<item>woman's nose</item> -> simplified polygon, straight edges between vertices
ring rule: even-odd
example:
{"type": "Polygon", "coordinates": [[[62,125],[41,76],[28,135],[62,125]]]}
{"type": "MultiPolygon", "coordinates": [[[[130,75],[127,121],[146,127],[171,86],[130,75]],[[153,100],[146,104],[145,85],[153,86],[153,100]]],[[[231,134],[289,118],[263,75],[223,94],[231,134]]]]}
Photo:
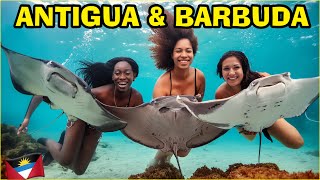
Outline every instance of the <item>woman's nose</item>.
{"type": "Polygon", "coordinates": [[[187,52],[183,51],[182,52],[181,56],[184,57],[188,56],[187,55],[187,52]]]}
{"type": "Polygon", "coordinates": [[[230,69],[229,74],[235,74],[235,71],[232,69],[230,69]]]}
{"type": "Polygon", "coordinates": [[[125,79],[126,77],[124,73],[121,73],[119,77],[119,79],[125,79]]]}

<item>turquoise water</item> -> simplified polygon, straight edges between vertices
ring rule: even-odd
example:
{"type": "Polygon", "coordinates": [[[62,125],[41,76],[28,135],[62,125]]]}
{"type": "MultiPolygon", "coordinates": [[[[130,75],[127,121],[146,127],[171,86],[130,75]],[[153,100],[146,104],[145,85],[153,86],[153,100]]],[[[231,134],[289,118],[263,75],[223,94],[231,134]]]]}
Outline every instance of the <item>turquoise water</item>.
{"type": "MultiPolygon", "coordinates": [[[[163,72],[155,68],[149,49],[152,44],[147,40],[151,31],[145,21],[146,16],[142,15],[146,11],[144,5],[137,4],[143,28],[137,29],[108,29],[104,28],[94,29],[87,29],[83,28],[75,29],[70,28],[66,29],[55,28],[51,29],[44,28],[38,29],[15,29],[13,26],[20,3],[16,2],[1,2],[1,43],[12,50],[34,57],[55,61],[63,64],[72,71],[78,69],[78,60],[90,60],[102,62],[117,56],[128,56],[136,60],[140,67],[139,77],[134,81],[133,86],[140,91],[145,102],[151,101],[153,88],[157,79],[163,72]]],[[[223,81],[215,74],[217,63],[223,53],[229,50],[239,50],[244,52],[249,59],[253,70],[275,74],[286,72],[291,72],[292,78],[303,78],[319,76],[319,2],[298,2],[306,5],[312,28],[304,29],[300,28],[296,29],[285,28],[277,29],[268,28],[264,29],[249,28],[245,29],[206,29],[202,28],[194,30],[199,42],[199,50],[194,59],[193,66],[203,71],[206,77],[206,87],[204,100],[213,99],[215,91],[223,81]]],[[[2,87],[1,92],[2,100],[1,119],[2,123],[18,126],[22,121],[31,96],[21,94],[14,89],[10,79],[9,66],[3,51],[2,54],[1,79],[2,87]]],[[[29,127],[29,131],[35,138],[46,137],[57,139],[65,127],[66,117],[53,121],[62,111],[52,110],[43,102],[33,115],[29,127]]],[[[286,149],[290,151],[304,152],[310,150],[319,151],[319,123],[307,120],[319,121],[319,103],[317,99],[301,117],[286,119],[299,130],[305,141],[305,145],[299,150],[286,149]]],[[[205,147],[209,149],[217,148],[211,144],[218,143],[221,147],[233,144],[248,144],[244,138],[233,130],[205,147]]],[[[117,136],[125,138],[119,131],[112,133],[104,133],[103,140],[108,141],[108,136],[117,136]]],[[[175,3],[162,3],[163,7],[172,10],[175,3]]],[[[286,2],[285,4],[292,8],[297,2],[286,2]]],[[[274,141],[273,146],[282,147],[280,143],[274,141]]],[[[251,144],[258,144],[258,137],[251,144]]],[[[318,165],[312,164],[313,169],[318,169],[318,165]]],[[[263,144],[271,144],[265,138],[263,144]]]]}

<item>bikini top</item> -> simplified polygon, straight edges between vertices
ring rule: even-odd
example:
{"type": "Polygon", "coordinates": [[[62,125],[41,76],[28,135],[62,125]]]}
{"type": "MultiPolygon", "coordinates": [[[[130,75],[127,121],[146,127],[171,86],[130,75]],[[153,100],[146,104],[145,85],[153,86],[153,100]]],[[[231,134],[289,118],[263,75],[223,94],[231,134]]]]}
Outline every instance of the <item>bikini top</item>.
{"type": "Polygon", "coordinates": [[[132,88],[130,88],[130,92],[128,104],[124,107],[129,107],[131,98],[132,90],[132,88]]]}
{"type": "MultiPolygon", "coordinates": [[[[195,87],[195,92],[194,96],[195,96],[199,93],[197,92],[196,79],[196,73],[197,71],[195,67],[194,71],[195,69],[195,84],[194,89],[195,87]]],[[[171,70],[170,72],[170,95],[171,97],[172,87],[172,83],[171,70]]]]}
{"type": "Polygon", "coordinates": [[[130,88],[130,93],[128,103],[126,106],[127,107],[129,107],[130,102],[132,94],[132,88],[130,88]]]}
{"type": "MultiPolygon", "coordinates": [[[[128,102],[126,106],[124,107],[129,107],[132,94],[132,87],[130,87],[130,92],[128,102]]],[[[117,107],[118,107],[116,104],[114,105],[117,107]]]]}

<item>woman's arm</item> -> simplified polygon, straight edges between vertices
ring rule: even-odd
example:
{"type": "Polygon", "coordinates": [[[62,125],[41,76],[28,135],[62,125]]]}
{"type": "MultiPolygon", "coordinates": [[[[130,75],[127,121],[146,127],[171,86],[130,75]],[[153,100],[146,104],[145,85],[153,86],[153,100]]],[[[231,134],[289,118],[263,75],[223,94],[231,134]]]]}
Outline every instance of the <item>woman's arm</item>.
{"type": "Polygon", "coordinates": [[[29,124],[30,118],[34,111],[42,101],[43,100],[43,96],[33,96],[28,107],[26,114],[23,121],[18,129],[17,134],[18,136],[21,132],[22,133],[26,132],[28,124],[29,124]]]}

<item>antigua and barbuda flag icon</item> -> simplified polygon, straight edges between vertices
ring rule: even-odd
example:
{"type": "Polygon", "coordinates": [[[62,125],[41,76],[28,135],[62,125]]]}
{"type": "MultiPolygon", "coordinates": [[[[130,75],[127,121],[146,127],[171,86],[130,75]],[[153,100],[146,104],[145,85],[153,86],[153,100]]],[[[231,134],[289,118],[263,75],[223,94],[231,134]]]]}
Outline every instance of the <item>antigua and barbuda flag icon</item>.
{"type": "Polygon", "coordinates": [[[34,153],[32,154],[25,155],[23,156],[18,158],[12,159],[7,159],[5,160],[6,168],[6,174],[8,179],[28,179],[34,177],[40,177],[38,176],[44,177],[44,171],[42,159],[42,155],[39,153],[34,153]]]}

